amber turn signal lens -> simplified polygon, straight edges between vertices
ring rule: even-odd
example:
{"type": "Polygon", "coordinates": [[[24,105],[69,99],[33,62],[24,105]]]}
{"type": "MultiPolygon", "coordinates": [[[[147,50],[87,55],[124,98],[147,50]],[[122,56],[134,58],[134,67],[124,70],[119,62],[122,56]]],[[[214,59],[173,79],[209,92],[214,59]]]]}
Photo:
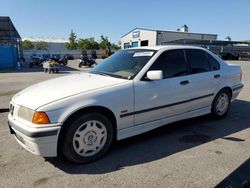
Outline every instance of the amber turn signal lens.
{"type": "Polygon", "coordinates": [[[35,112],[33,116],[32,123],[37,124],[49,124],[50,122],[50,121],[46,113],[44,112],[35,112]]]}

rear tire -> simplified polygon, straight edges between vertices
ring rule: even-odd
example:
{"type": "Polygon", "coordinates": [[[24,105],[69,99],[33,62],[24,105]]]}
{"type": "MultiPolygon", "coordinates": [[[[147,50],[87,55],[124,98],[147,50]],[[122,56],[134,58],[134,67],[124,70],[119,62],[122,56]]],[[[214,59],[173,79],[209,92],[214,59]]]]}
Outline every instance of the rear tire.
{"type": "Polygon", "coordinates": [[[219,91],[217,95],[216,95],[212,104],[212,106],[211,113],[213,117],[217,119],[221,119],[225,117],[228,111],[230,104],[231,99],[231,95],[229,91],[225,89],[224,89],[220,91],[219,91]]]}
{"type": "Polygon", "coordinates": [[[62,143],[60,144],[60,148],[63,155],[70,161],[83,164],[92,162],[104,156],[110,147],[114,136],[114,133],[112,125],[109,119],[103,115],[98,113],[90,113],[77,118],[72,122],[68,124],[66,129],[63,130],[62,137],[62,143]]]}

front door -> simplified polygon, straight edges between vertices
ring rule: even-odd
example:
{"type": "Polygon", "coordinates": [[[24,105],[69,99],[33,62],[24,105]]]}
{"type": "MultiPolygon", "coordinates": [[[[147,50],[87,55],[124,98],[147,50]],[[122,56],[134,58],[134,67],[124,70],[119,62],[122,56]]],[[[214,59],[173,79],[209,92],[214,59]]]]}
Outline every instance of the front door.
{"type": "Polygon", "coordinates": [[[192,91],[188,82],[188,78],[189,78],[187,65],[184,54],[184,50],[171,50],[163,52],[159,57],[148,70],[163,70],[163,80],[152,81],[144,79],[134,84],[135,94],[135,125],[151,122],[159,120],[159,121],[163,118],[174,116],[183,113],[187,112],[189,107],[187,103],[189,99],[189,95],[192,91]]]}

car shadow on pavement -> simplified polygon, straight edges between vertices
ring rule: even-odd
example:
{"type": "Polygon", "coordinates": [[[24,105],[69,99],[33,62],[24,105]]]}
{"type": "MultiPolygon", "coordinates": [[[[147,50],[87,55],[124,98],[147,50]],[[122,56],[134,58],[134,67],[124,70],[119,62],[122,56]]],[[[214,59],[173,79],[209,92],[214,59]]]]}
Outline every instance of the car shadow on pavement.
{"type": "Polygon", "coordinates": [[[250,158],[247,160],[239,167],[227,177],[223,180],[216,186],[215,186],[216,188],[225,187],[232,188],[237,187],[246,188],[250,188],[250,158]]]}
{"type": "MultiPolygon", "coordinates": [[[[106,156],[99,160],[89,164],[81,165],[73,164],[61,158],[47,158],[45,159],[57,168],[67,173],[74,174],[102,174],[115,171],[131,166],[150,162],[162,159],[177,153],[217,139],[224,139],[229,142],[243,142],[246,140],[231,136],[231,134],[241,131],[250,127],[250,118],[249,114],[250,108],[250,102],[241,100],[237,100],[231,104],[227,117],[221,120],[215,120],[209,115],[182,121],[170,124],[144,134],[123,140],[116,143],[106,156]]],[[[212,151],[217,154],[222,154],[222,151],[212,151]]]]}
{"type": "MultiPolygon", "coordinates": [[[[0,108],[0,113],[4,113],[9,112],[9,108],[0,108]]],[[[0,96],[1,96],[1,95],[0,94],[0,96]]]]}

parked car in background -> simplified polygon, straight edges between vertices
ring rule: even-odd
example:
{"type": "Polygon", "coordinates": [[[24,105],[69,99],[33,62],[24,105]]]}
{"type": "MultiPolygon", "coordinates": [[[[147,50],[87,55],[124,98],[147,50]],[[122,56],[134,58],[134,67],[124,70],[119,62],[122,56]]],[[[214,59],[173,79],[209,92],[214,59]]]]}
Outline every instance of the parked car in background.
{"type": "Polygon", "coordinates": [[[224,60],[239,60],[240,56],[238,53],[223,52],[221,53],[220,54],[221,58],[224,60]]]}
{"type": "Polygon", "coordinates": [[[131,137],[173,122],[206,114],[211,114],[218,119],[225,117],[228,111],[230,104],[238,95],[243,87],[241,82],[242,74],[240,66],[228,64],[208,50],[202,48],[189,46],[170,46],[132,48],[119,51],[96,66],[87,73],[80,73],[45,81],[29,87],[15,95],[10,102],[10,112],[8,116],[9,126],[18,143],[32,153],[46,157],[54,157],[61,153],[69,160],[78,163],[87,163],[99,159],[108,151],[114,140],[120,140],[131,137]]]}

